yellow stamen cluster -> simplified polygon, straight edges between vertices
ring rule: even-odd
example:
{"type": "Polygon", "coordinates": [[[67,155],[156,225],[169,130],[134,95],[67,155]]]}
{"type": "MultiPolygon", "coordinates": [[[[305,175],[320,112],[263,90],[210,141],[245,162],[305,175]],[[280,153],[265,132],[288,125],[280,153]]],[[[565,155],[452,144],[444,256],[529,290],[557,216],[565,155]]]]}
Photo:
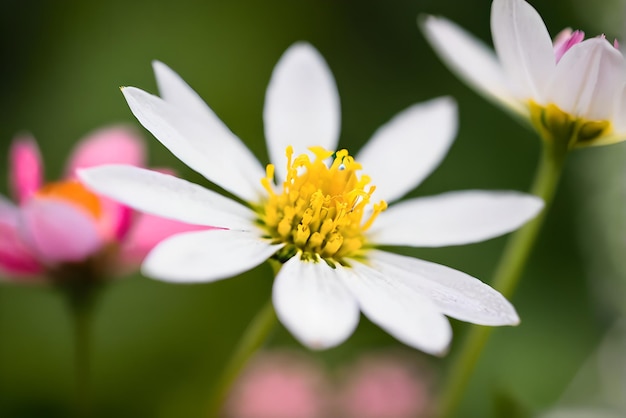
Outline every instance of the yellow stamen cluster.
{"type": "Polygon", "coordinates": [[[358,256],[365,243],[364,232],[371,226],[377,215],[388,207],[384,201],[374,204],[371,211],[367,210],[375,186],[368,186],[370,179],[366,174],[359,177],[356,172],[362,168],[344,149],[335,153],[319,147],[310,148],[315,157],[313,162],[307,153],[293,158],[293,147],[287,147],[287,175],[282,187],[282,193],[277,193],[272,185],[274,176],[274,165],[268,164],[265,177],[261,182],[268,193],[268,199],[259,210],[259,221],[268,233],[268,237],[276,243],[286,243],[285,247],[277,256],[280,261],[285,261],[300,251],[305,259],[316,260],[322,258],[331,265],[335,262],[344,263],[344,258],[358,256]],[[334,154],[334,159],[330,165],[326,163],[334,154]]]}
{"type": "Polygon", "coordinates": [[[605,120],[591,120],[575,116],[563,111],[557,106],[553,104],[541,105],[531,100],[528,104],[532,123],[545,139],[562,142],[568,149],[585,146],[595,145],[597,140],[611,133],[612,129],[611,121],[605,120]]]}

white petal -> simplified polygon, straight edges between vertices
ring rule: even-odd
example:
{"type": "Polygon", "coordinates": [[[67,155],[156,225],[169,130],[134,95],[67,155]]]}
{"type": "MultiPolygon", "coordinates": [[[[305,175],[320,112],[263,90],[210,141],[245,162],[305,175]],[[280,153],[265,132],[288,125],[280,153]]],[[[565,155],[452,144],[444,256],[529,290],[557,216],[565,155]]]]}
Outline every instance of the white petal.
{"type": "Polygon", "coordinates": [[[274,164],[279,181],[285,178],[286,170],[286,160],[285,153],[287,146],[293,146],[296,155],[306,152],[308,147],[321,146],[330,150],[336,150],[340,128],[340,110],[339,97],[333,76],[324,59],[316,49],[307,43],[296,43],[285,52],[274,69],[266,94],[263,118],[270,161],[274,164]]]}
{"type": "Polygon", "coordinates": [[[613,131],[609,133],[609,135],[594,140],[590,145],[606,145],[624,141],[626,140],[626,84],[617,90],[616,97],[617,104],[612,118],[613,124],[613,131]]]}
{"type": "Polygon", "coordinates": [[[190,182],[170,175],[136,167],[124,165],[105,165],[87,169],[79,170],[78,174],[80,179],[89,187],[98,193],[109,197],[135,209],[162,217],[192,224],[221,227],[225,228],[249,230],[253,228],[254,213],[249,209],[238,203],[217,193],[190,182]]]}
{"type": "Polygon", "coordinates": [[[615,123],[615,128],[617,132],[622,133],[626,133],[626,84],[618,90],[616,111],[613,119],[615,123]]]}
{"type": "Polygon", "coordinates": [[[226,127],[199,95],[175,72],[165,64],[159,61],[153,61],[152,65],[157,83],[159,94],[162,99],[176,107],[185,111],[201,117],[211,119],[211,125],[219,125],[222,129],[226,127]]]}
{"type": "Polygon", "coordinates": [[[606,135],[593,140],[588,145],[592,146],[607,145],[621,142],[626,140],[626,85],[616,89],[616,103],[614,113],[611,119],[613,123],[613,130],[606,135]]]}
{"type": "Polygon", "coordinates": [[[619,105],[620,88],[624,84],[626,68],[623,57],[620,52],[604,39],[594,38],[575,45],[567,51],[558,64],[548,92],[548,101],[553,102],[563,110],[578,116],[582,116],[591,119],[609,120],[613,118],[619,105]]]}
{"type": "Polygon", "coordinates": [[[435,247],[466,244],[483,241],[513,231],[538,214],[543,207],[543,201],[537,197],[512,191],[491,191],[469,190],[470,191],[451,192],[429,197],[411,199],[392,206],[377,218],[370,231],[370,240],[376,244],[395,245],[405,245],[419,247],[435,247]]]}
{"type": "Polygon", "coordinates": [[[218,150],[223,154],[232,153],[240,164],[246,163],[253,167],[250,174],[251,178],[256,180],[254,184],[258,187],[260,176],[265,172],[254,155],[238,137],[234,135],[215,113],[193,89],[175,72],[164,63],[157,61],[153,61],[153,67],[160,95],[165,101],[186,112],[201,117],[206,125],[212,141],[217,142],[213,147],[213,151],[218,150]]]}
{"type": "Polygon", "coordinates": [[[372,138],[358,154],[355,159],[362,164],[364,172],[372,178],[372,182],[376,187],[376,199],[382,199],[389,202],[401,197],[420,183],[438,166],[446,154],[455,137],[457,130],[457,111],[456,102],[447,96],[411,106],[397,115],[389,122],[378,129],[372,138]]]}
{"type": "Polygon", "coordinates": [[[498,326],[503,325],[515,325],[519,324],[519,318],[514,308],[499,292],[477,279],[457,270],[441,265],[410,257],[374,250],[368,254],[368,261],[372,268],[379,271],[391,280],[398,280],[414,291],[423,295],[438,306],[443,314],[464,321],[482,325],[498,326]]]}
{"type": "MultiPolygon", "coordinates": [[[[247,201],[257,201],[264,193],[260,181],[265,175],[265,171],[250,152],[206,106],[203,113],[193,102],[189,94],[176,97],[176,104],[169,103],[158,97],[132,87],[125,87],[122,91],[132,112],[143,126],[148,130],[179,159],[209,180],[247,201]],[[196,110],[189,112],[189,107],[196,110]],[[182,106],[179,101],[187,104],[182,106]]],[[[170,89],[174,75],[170,75],[168,79],[170,89]]],[[[159,82],[163,83],[163,73],[159,82]]]]}
{"type": "Polygon", "coordinates": [[[540,103],[548,86],[556,64],[556,60],[551,39],[546,27],[541,17],[533,7],[524,0],[493,0],[491,14],[491,28],[494,45],[499,59],[513,83],[512,87],[517,95],[523,99],[534,98],[540,103]]]}
{"type": "Polygon", "coordinates": [[[525,115],[527,111],[526,107],[514,97],[508,85],[505,73],[493,51],[472,35],[447,19],[433,16],[428,16],[420,21],[420,26],[430,44],[445,64],[462,79],[486,98],[493,101],[497,104],[502,105],[517,114],[525,115]]]}
{"type": "Polygon", "coordinates": [[[184,283],[203,282],[209,282],[231,277],[253,268],[265,261],[279,249],[282,245],[271,245],[254,233],[228,230],[209,230],[211,231],[189,232],[175,235],[159,243],[147,256],[142,266],[142,273],[147,276],[164,281],[184,283]]]}
{"type": "Polygon", "coordinates": [[[403,343],[431,354],[440,355],[445,353],[452,337],[451,327],[447,319],[440,313],[439,308],[423,296],[407,287],[402,283],[384,275],[380,272],[358,262],[353,262],[353,266],[345,271],[352,274],[340,277],[356,298],[363,313],[372,321],[403,343]]]}
{"type": "Polygon", "coordinates": [[[332,347],[341,343],[351,335],[358,324],[360,312],[356,301],[338,278],[345,273],[341,267],[334,269],[324,262],[302,261],[299,254],[285,263],[276,277],[273,288],[273,301],[278,318],[285,326],[302,344],[314,349],[323,349],[332,347]]]}

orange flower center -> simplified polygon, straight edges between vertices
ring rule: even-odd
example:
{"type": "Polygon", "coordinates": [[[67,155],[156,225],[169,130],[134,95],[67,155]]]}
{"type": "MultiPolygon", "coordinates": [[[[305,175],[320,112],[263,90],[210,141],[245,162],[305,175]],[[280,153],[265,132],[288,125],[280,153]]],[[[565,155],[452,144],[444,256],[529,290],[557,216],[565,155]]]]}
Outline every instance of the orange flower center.
{"type": "Polygon", "coordinates": [[[102,214],[102,210],[100,200],[96,195],[87,189],[77,180],[68,180],[51,183],[45,185],[37,191],[36,196],[42,198],[46,198],[60,200],[70,203],[88,213],[96,219],[99,219],[102,214]]]}

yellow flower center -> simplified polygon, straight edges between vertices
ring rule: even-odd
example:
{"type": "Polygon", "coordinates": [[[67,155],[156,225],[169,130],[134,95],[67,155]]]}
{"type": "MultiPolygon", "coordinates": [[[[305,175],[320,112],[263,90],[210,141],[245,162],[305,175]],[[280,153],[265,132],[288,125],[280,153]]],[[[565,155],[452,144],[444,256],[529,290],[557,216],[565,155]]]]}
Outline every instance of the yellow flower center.
{"type": "Polygon", "coordinates": [[[274,165],[268,164],[262,184],[268,193],[268,198],[259,209],[259,222],[267,232],[267,237],[275,243],[287,244],[276,256],[282,263],[301,251],[303,259],[317,260],[322,259],[333,267],[335,262],[346,264],[345,257],[357,257],[361,255],[366,242],[364,233],[371,226],[378,214],[388,207],[383,200],[369,208],[370,200],[376,186],[369,185],[370,177],[356,174],[362,167],[344,149],[334,153],[319,147],[310,148],[316,158],[312,161],[306,153],[293,158],[293,149],[290,145],[287,149],[287,174],[282,186],[282,193],[277,193],[273,187],[274,165]],[[333,156],[332,164],[326,163],[333,156]]]}
{"type": "Polygon", "coordinates": [[[96,195],[84,187],[81,183],[76,180],[66,180],[45,185],[36,192],[37,197],[61,200],[71,204],[80,209],[88,213],[96,219],[99,219],[102,214],[102,210],[100,200],[96,195]]]}
{"type": "Polygon", "coordinates": [[[578,117],[565,112],[554,104],[542,105],[530,100],[528,104],[532,123],[544,138],[553,141],[563,141],[568,149],[585,146],[595,145],[598,140],[610,134],[614,130],[609,120],[590,120],[582,117],[578,117]]]}

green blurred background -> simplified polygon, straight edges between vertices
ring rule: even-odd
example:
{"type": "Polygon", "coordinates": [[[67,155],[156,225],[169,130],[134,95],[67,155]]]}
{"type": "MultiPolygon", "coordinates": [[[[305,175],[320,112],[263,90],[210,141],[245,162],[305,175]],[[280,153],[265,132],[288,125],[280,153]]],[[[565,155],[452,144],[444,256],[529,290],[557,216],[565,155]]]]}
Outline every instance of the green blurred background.
{"type": "MultiPolygon", "coordinates": [[[[267,161],[261,116],[265,89],[274,65],[288,45],[300,40],[310,41],[327,60],[335,76],[342,101],[342,145],[356,151],[380,125],[411,104],[441,95],[454,95],[460,104],[460,134],[443,164],[411,197],[469,188],[527,190],[539,151],[539,139],[459,82],[435,56],[416,27],[416,17],[422,13],[446,15],[490,44],[488,0],[441,0],[165,1],[1,0],[0,5],[0,156],[0,192],[6,194],[6,153],[14,134],[28,130],[39,140],[50,181],[61,174],[65,158],[75,142],[91,130],[116,122],[138,126],[117,87],[128,84],[156,92],[150,62],[158,58],[179,73],[263,162],[267,161]]],[[[624,145],[575,152],[569,160],[563,183],[514,302],[523,320],[519,327],[496,330],[458,415],[464,417],[487,417],[493,414],[494,399],[512,398],[538,411],[552,405],[623,308],[624,264],[625,149],[624,145]]],[[[271,294],[271,269],[265,264],[237,278],[207,285],[171,285],[135,276],[112,283],[103,294],[95,320],[93,382],[96,417],[201,417],[212,382],[244,327],[271,294]]],[[[49,288],[0,284],[0,417],[69,417],[73,393],[72,334],[67,311],[59,294],[49,288]]],[[[623,15],[620,1],[588,2],[584,0],[536,0],[531,3],[539,10],[553,36],[565,25],[583,29],[592,36],[605,31],[609,37],[620,36],[623,15]]],[[[402,252],[458,268],[488,282],[506,238],[455,248],[398,250],[402,252]]],[[[355,334],[339,348],[310,354],[334,370],[360,353],[400,344],[363,318],[355,334]]],[[[142,130],[149,145],[151,165],[176,167],[183,176],[206,185],[206,181],[188,169],[142,130]]],[[[443,371],[469,326],[456,322],[451,355],[441,359],[421,355],[437,370],[443,371]]],[[[300,347],[280,326],[269,343],[274,347],[300,347]]]]}

